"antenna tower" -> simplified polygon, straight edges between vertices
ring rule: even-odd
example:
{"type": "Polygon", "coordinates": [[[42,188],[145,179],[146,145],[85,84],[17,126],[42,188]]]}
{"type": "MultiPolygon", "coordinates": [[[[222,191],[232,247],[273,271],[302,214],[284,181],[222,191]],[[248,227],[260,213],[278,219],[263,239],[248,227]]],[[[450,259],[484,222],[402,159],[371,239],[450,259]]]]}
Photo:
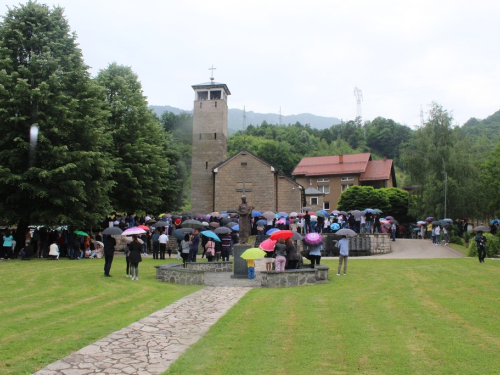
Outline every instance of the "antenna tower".
{"type": "Polygon", "coordinates": [[[424,115],[422,107],[422,105],[419,107],[421,107],[420,110],[420,126],[423,127],[424,127],[424,115]]]}
{"type": "Polygon", "coordinates": [[[357,105],[356,110],[356,117],[360,119],[360,122],[362,117],[362,113],[361,102],[363,101],[363,97],[362,90],[358,89],[360,88],[355,87],[354,90],[354,97],[355,95],[357,105]]]}

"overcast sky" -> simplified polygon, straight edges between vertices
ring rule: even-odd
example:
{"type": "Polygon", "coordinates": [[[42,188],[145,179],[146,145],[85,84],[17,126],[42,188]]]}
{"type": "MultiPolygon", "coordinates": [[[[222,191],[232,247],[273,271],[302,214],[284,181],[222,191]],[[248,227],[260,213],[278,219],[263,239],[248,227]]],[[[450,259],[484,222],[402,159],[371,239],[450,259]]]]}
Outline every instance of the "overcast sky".
{"type": "MultiPolygon", "coordinates": [[[[209,81],[209,68],[213,63],[215,80],[227,84],[232,94],[229,98],[229,107],[264,113],[272,112],[287,115],[305,112],[349,120],[356,116],[356,102],[353,92],[356,86],[363,92],[362,112],[364,120],[382,116],[410,126],[418,124],[421,105],[425,114],[434,100],[453,113],[456,123],[461,125],[471,117],[484,118],[500,109],[500,38],[500,1],[423,0],[415,1],[325,1],[261,0],[243,1],[77,0],[39,1],[39,3],[62,6],[72,30],[76,32],[85,61],[94,75],[113,61],[130,67],[136,72],[151,105],[169,105],[188,110],[192,109],[194,97],[191,85],[209,81]]],[[[2,0],[1,3],[11,6],[20,2],[2,0]]]]}

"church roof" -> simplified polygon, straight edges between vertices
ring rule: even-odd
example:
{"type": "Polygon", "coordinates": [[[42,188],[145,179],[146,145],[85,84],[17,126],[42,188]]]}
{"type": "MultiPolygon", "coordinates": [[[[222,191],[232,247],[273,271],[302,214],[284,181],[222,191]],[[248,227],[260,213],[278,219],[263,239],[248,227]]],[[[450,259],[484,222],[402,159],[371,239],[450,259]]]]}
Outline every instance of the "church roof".
{"type": "Polygon", "coordinates": [[[361,154],[340,155],[313,157],[306,157],[302,159],[292,173],[292,175],[312,176],[331,175],[364,173],[371,158],[371,153],[363,153],[361,154]]]}
{"type": "Polygon", "coordinates": [[[207,82],[193,85],[192,88],[195,89],[208,89],[221,88],[225,90],[226,94],[227,95],[231,95],[231,94],[226,84],[218,82],[212,81],[211,82],[207,82]]]}

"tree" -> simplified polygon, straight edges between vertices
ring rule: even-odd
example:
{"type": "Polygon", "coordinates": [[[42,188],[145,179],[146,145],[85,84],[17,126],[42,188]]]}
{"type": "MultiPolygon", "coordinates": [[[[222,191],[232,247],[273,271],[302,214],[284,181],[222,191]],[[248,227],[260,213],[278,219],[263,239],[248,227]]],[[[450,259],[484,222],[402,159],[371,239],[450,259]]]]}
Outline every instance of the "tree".
{"type": "Polygon", "coordinates": [[[390,208],[385,213],[387,213],[394,217],[401,222],[405,222],[409,221],[408,213],[409,203],[409,195],[407,191],[392,187],[394,188],[383,188],[379,190],[386,195],[390,204],[390,208]]]}
{"type": "Polygon", "coordinates": [[[456,219],[463,216],[472,217],[478,214],[478,202],[477,185],[478,169],[475,164],[474,158],[470,151],[470,141],[461,137],[460,129],[452,127],[452,116],[437,103],[433,103],[429,114],[429,118],[424,127],[417,130],[411,140],[403,147],[402,160],[406,170],[410,175],[410,183],[418,188],[418,193],[411,201],[410,212],[411,216],[420,217],[431,216],[440,217],[444,215],[445,198],[446,196],[446,216],[456,219]],[[445,196],[445,183],[447,192],[445,196]]]}
{"type": "Polygon", "coordinates": [[[363,210],[366,208],[380,209],[384,212],[389,212],[390,207],[390,203],[386,193],[381,190],[383,189],[375,189],[371,186],[353,186],[343,191],[337,204],[337,209],[345,211],[356,210],[363,210]]]}
{"type": "Polygon", "coordinates": [[[106,127],[113,140],[113,146],[112,155],[115,161],[115,167],[112,177],[116,184],[111,193],[111,199],[113,207],[117,211],[133,213],[138,210],[144,210],[152,212],[168,207],[175,208],[177,201],[175,192],[179,186],[174,166],[177,153],[173,146],[172,137],[162,129],[158,120],[148,108],[148,103],[142,92],[142,88],[137,76],[131,68],[113,63],[106,69],[99,72],[96,80],[105,90],[108,109],[110,113],[106,127]]]}
{"type": "Polygon", "coordinates": [[[0,210],[2,217],[11,223],[17,223],[22,236],[27,224],[39,224],[54,225],[69,224],[80,227],[87,227],[101,221],[103,216],[111,210],[107,195],[113,185],[109,178],[113,164],[106,151],[110,145],[111,138],[104,132],[105,113],[102,91],[91,79],[81,53],[60,7],[51,8],[30,1],[24,5],[9,9],[0,26],[0,124],[2,131],[0,142],[0,210]],[[33,137],[30,143],[30,131],[33,137]]]}

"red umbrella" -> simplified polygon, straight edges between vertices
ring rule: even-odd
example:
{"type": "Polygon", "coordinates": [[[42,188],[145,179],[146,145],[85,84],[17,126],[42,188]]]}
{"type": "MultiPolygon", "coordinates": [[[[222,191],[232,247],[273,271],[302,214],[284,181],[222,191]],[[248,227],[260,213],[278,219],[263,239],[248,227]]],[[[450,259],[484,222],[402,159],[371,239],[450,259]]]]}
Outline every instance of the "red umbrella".
{"type": "Polygon", "coordinates": [[[288,230],[280,230],[272,233],[270,237],[271,240],[277,240],[283,238],[283,239],[287,239],[293,237],[294,233],[292,231],[288,230]]]}
{"type": "Polygon", "coordinates": [[[140,228],[146,231],[150,231],[150,228],[144,225],[139,225],[138,228],[140,228]]]}
{"type": "Polygon", "coordinates": [[[265,251],[273,251],[276,243],[277,241],[270,239],[265,239],[259,246],[259,248],[265,251]]]}

